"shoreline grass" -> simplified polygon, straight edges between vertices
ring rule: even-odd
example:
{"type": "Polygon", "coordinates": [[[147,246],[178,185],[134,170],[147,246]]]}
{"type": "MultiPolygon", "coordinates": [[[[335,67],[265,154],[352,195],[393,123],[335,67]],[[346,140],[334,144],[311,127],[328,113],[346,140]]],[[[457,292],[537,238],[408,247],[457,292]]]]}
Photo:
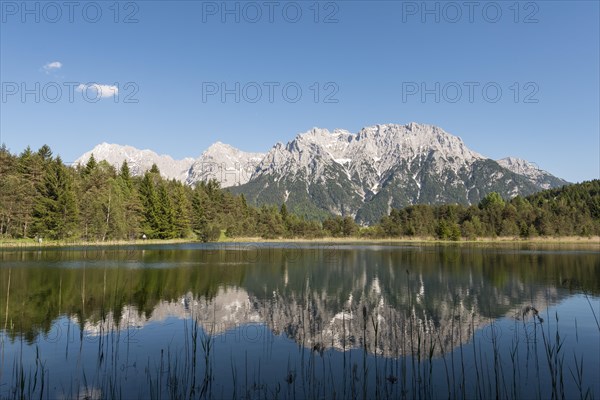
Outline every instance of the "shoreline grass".
{"type": "MultiPolygon", "coordinates": [[[[596,236],[587,237],[575,236],[565,237],[539,237],[526,239],[513,237],[483,237],[472,240],[464,239],[458,241],[442,240],[431,237],[404,237],[382,238],[347,237],[299,238],[284,238],[266,239],[259,237],[249,237],[223,238],[214,242],[208,242],[209,244],[222,243],[240,243],[244,242],[259,243],[331,243],[390,244],[427,244],[431,245],[440,244],[471,245],[510,245],[519,244],[554,245],[580,245],[600,249],[600,237],[596,236]]],[[[0,249],[23,248],[38,248],[36,249],[77,246],[89,246],[94,247],[111,246],[180,244],[203,243],[198,240],[187,238],[185,239],[162,239],[103,241],[63,240],[44,240],[41,244],[32,239],[0,239],[0,249]]]]}
{"type": "Polygon", "coordinates": [[[512,237],[483,237],[472,240],[468,239],[462,239],[458,241],[446,240],[442,240],[432,237],[401,237],[379,238],[349,237],[298,238],[264,239],[260,237],[249,237],[227,238],[218,242],[223,243],[248,242],[262,242],[266,243],[289,242],[294,243],[309,242],[321,243],[325,242],[348,243],[399,243],[397,244],[407,243],[454,244],[501,244],[505,243],[510,244],[514,243],[519,244],[535,243],[544,244],[589,244],[594,245],[600,248],[600,237],[596,236],[588,237],[576,236],[568,237],[541,237],[524,239],[512,237]]]}

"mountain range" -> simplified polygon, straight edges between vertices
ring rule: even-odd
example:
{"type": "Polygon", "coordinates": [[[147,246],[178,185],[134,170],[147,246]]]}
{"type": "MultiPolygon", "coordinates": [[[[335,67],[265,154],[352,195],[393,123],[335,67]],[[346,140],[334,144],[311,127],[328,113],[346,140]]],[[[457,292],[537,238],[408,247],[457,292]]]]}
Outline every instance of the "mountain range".
{"type": "Polygon", "coordinates": [[[469,149],[460,138],[432,125],[411,123],[406,125],[387,124],[365,127],[356,134],[337,129],[332,132],[325,129],[314,128],[298,135],[286,144],[277,143],[266,153],[249,153],[220,142],[213,144],[198,157],[179,160],[147,150],[139,150],[130,146],[102,143],[80,157],[75,163],[86,163],[92,153],[97,160],[104,160],[117,167],[126,159],[134,175],[141,175],[155,163],[165,178],[179,180],[191,185],[213,178],[235,193],[243,193],[251,204],[286,204],[293,212],[311,217],[323,217],[331,213],[353,217],[357,222],[365,224],[376,222],[393,208],[398,208],[413,204],[476,203],[493,190],[506,198],[534,193],[540,190],[561,186],[569,183],[539,168],[533,163],[513,157],[493,160],[469,149]]]}

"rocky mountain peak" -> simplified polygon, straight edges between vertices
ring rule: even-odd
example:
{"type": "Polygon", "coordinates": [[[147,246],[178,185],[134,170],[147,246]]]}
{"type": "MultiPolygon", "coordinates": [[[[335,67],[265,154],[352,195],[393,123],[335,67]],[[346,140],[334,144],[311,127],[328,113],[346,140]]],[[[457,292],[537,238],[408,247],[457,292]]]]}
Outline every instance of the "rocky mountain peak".
{"type": "MultiPolygon", "coordinates": [[[[360,222],[375,222],[393,207],[397,208],[416,203],[438,204],[443,203],[476,203],[490,191],[498,191],[505,197],[532,193],[540,189],[545,183],[530,175],[518,173],[469,149],[459,137],[451,134],[436,126],[412,122],[406,125],[382,124],[365,127],[355,134],[339,129],[333,131],[317,128],[299,134],[285,146],[275,146],[267,154],[247,184],[239,189],[255,204],[287,202],[291,207],[309,204],[326,212],[352,216],[360,222]]],[[[558,178],[549,185],[560,185],[558,178]]]]}
{"type": "Polygon", "coordinates": [[[256,204],[279,204],[286,202],[291,209],[312,210],[307,215],[324,215],[330,213],[349,215],[364,223],[374,222],[394,208],[420,203],[432,204],[449,203],[473,204],[493,190],[505,197],[529,194],[542,189],[565,185],[565,181],[555,177],[526,160],[510,157],[495,161],[469,149],[460,138],[432,125],[411,122],[407,124],[379,124],[365,127],[354,133],[341,129],[329,130],[316,127],[297,135],[285,144],[278,142],[266,153],[245,152],[222,142],[213,143],[196,159],[175,160],[148,150],[139,150],[129,146],[103,143],[81,156],[78,162],[85,163],[93,151],[97,160],[105,160],[118,167],[124,159],[129,162],[134,174],[143,174],[155,162],[165,178],[174,178],[193,185],[200,181],[217,179],[223,187],[233,187],[233,191],[245,194],[249,201],[256,204]]]}

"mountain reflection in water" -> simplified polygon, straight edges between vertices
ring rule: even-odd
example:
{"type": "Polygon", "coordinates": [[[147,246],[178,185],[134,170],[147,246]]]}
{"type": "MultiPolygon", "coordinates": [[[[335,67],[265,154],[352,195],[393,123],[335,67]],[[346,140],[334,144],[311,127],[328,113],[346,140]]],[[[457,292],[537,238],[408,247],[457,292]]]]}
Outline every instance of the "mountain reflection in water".
{"type": "MultiPolygon", "coordinates": [[[[3,294],[0,299],[0,319],[2,323],[3,353],[23,339],[29,345],[44,348],[43,338],[56,337],[58,325],[78,327],[80,338],[107,337],[113,332],[132,334],[150,329],[159,338],[169,332],[171,343],[182,344],[170,330],[176,320],[184,321],[186,330],[216,338],[237,332],[239,350],[250,352],[250,342],[259,334],[271,338],[271,346],[285,354],[289,349],[285,343],[290,341],[310,353],[365,351],[365,356],[396,360],[417,355],[432,362],[468,345],[478,335],[488,335],[502,328],[494,321],[513,321],[513,326],[523,326],[524,335],[547,317],[550,309],[578,296],[597,304],[600,284],[600,259],[598,251],[529,248],[525,247],[425,246],[290,244],[237,244],[215,245],[189,244],[136,247],[76,248],[0,251],[0,284],[3,294]]],[[[592,312],[588,308],[589,320],[578,322],[577,336],[594,335],[592,312]]],[[[156,350],[157,338],[146,345],[146,354],[156,350]]],[[[398,372],[391,374],[386,384],[396,383],[398,372]]],[[[1,382],[10,384],[11,378],[4,371],[1,382]]],[[[506,337],[522,328],[511,328],[506,337]]],[[[566,333],[574,327],[563,326],[566,333]]]]}

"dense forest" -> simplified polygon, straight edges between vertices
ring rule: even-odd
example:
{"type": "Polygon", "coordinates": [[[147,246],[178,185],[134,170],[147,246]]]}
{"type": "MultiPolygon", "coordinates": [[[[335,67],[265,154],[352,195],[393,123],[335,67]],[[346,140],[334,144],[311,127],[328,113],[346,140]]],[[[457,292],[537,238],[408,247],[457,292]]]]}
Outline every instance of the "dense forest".
{"type": "Polygon", "coordinates": [[[105,241],[140,239],[143,235],[151,239],[169,239],[180,238],[214,241],[222,237],[305,238],[334,237],[433,237],[446,240],[474,239],[480,237],[591,236],[600,234],[600,179],[546,191],[529,196],[505,200],[496,193],[489,194],[478,205],[414,205],[398,210],[394,209],[377,224],[369,227],[361,227],[350,217],[331,216],[321,221],[289,213],[285,205],[254,207],[247,205],[243,195],[235,195],[221,188],[217,181],[202,182],[193,188],[177,181],[163,179],[155,165],[142,176],[132,176],[126,161],[117,169],[103,161],[97,162],[93,155],[86,165],[68,166],[45,145],[35,152],[28,148],[18,155],[13,155],[4,145],[0,150],[0,238],[41,238],[55,240],[105,241]]]}

